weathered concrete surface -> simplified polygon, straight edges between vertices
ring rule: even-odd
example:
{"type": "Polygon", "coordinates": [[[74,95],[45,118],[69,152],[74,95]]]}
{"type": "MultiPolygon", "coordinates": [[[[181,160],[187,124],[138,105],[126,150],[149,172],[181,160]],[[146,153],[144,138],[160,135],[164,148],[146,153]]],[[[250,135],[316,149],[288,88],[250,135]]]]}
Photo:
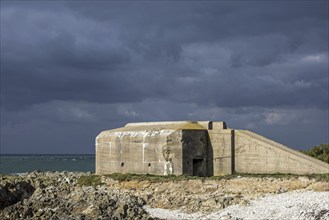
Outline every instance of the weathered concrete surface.
{"type": "Polygon", "coordinates": [[[294,173],[298,174],[321,173],[329,173],[329,164],[322,162],[261,136],[249,131],[235,130],[227,128],[226,123],[222,122],[201,121],[197,122],[187,121],[180,121],[176,122],[159,122],[137,123],[129,123],[125,127],[101,132],[96,139],[96,173],[101,174],[105,174],[118,172],[123,173],[145,173],[161,175],[173,174],[178,175],[184,174],[188,175],[209,176],[215,176],[229,174],[234,172],[247,173],[294,173]]]}
{"type": "Polygon", "coordinates": [[[232,163],[232,139],[231,132],[230,128],[225,130],[209,130],[209,146],[211,153],[212,151],[213,159],[213,174],[217,176],[220,175],[231,174],[233,170],[232,163]]]}
{"type": "Polygon", "coordinates": [[[247,130],[235,130],[235,171],[243,173],[291,173],[300,174],[323,173],[329,173],[329,164],[326,163],[289,148],[283,145],[247,130]]]}
{"type": "Polygon", "coordinates": [[[196,123],[183,121],[171,123],[166,122],[162,123],[136,123],[128,124],[122,128],[102,132],[96,139],[96,174],[121,172],[119,173],[145,173],[161,175],[166,175],[171,174],[180,175],[184,173],[193,175],[193,171],[201,175],[201,170],[205,171],[207,167],[205,162],[200,163],[201,168],[197,171],[189,168],[193,165],[193,158],[205,160],[206,156],[206,150],[207,132],[202,126],[196,123]]]}

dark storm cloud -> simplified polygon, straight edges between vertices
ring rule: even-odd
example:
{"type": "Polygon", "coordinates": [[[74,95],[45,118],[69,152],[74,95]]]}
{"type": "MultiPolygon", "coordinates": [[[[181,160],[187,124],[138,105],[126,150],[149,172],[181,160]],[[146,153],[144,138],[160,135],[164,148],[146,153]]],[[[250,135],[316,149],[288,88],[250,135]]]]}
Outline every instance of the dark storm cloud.
{"type": "MultiPolygon", "coordinates": [[[[35,127],[44,120],[49,126],[60,127],[81,121],[93,129],[104,129],[109,120],[114,127],[130,121],[198,119],[231,120],[239,126],[234,119],[244,117],[243,122],[257,120],[263,121],[259,126],[279,124],[288,119],[283,116],[287,109],[311,109],[307,112],[298,113],[299,119],[313,112],[328,112],[328,5],[327,1],[304,2],[273,2],[233,2],[219,1],[199,2],[195,1],[126,2],[87,1],[49,2],[1,2],[1,92],[2,128],[7,132],[5,137],[10,137],[20,130],[35,127]],[[258,114],[257,119],[250,112],[258,114]],[[48,112],[47,117],[41,112],[48,112]],[[19,121],[26,121],[23,126],[19,121]],[[248,109],[241,113],[240,109],[248,109]],[[268,110],[274,109],[274,113],[268,110]]],[[[322,120],[316,118],[317,124],[322,120]]]]}
{"type": "MultiPolygon", "coordinates": [[[[271,7],[264,3],[245,4],[212,2],[206,3],[193,2],[187,6],[184,2],[136,3],[132,4],[115,2],[87,3],[83,6],[75,1],[54,10],[50,7],[38,7],[10,5],[2,7],[2,69],[3,84],[2,95],[6,107],[19,108],[26,105],[54,100],[82,100],[107,103],[140,101],[146,98],[155,98],[174,99],[202,104],[216,104],[220,106],[265,106],[288,105],[323,105],[327,97],[311,98],[321,93],[317,85],[312,84],[310,88],[301,88],[293,84],[300,80],[298,73],[293,83],[278,82],[274,79],[277,73],[268,68],[265,74],[264,69],[256,68],[247,74],[240,68],[253,67],[262,67],[279,63],[283,65],[295,57],[311,54],[322,54],[327,51],[326,34],[322,29],[327,23],[326,10],[322,8],[324,2],[313,5],[303,3],[297,6],[293,3],[279,4],[270,3],[271,7]],[[289,96],[294,100],[301,94],[311,94],[305,102],[289,100],[289,96]],[[202,75],[203,68],[213,68],[214,75],[202,75]],[[266,80],[254,77],[263,73],[273,80],[266,80]],[[216,101],[218,93],[223,94],[220,102],[216,101]],[[204,101],[203,87],[209,100],[204,101]],[[275,97],[270,102],[267,98],[269,94],[275,97]],[[193,78],[198,80],[193,83],[186,83],[193,78]],[[187,79],[183,77],[187,75],[193,76],[187,79]],[[240,85],[247,84],[247,89],[240,85]],[[229,99],[225,94],[231,94],[229,99]]],[[[325,61],[319,65],[327,66],[325,61]]],[[[319,73],[324,75],[325,68],[319,73]]],[[[328,79],[323,75],[322,81],[328,79]]]]}

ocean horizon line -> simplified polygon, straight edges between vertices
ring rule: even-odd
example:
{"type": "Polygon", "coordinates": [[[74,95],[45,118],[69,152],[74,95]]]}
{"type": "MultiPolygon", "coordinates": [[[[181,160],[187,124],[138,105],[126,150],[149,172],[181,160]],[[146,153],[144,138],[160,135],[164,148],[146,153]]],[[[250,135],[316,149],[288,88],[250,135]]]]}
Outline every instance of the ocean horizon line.
{"type": "Polygon", "coordinates": [[[0,156],[47,156],[49,155],[54,156],[54,155],[58,156],[62,156],[79,155],[86,155],[95,156],[95,154],[89,154],[85,153],[87,154],[81,153],[72,153],[68,154],[62,153],[56,153],[52,154],[54,153],[46,154],[42,153],[42,154],[33,153],[29,154],[25,153],[17,153],[13,154],[9,153],[2,154],[4,153],[0,153],[0,156]]]}

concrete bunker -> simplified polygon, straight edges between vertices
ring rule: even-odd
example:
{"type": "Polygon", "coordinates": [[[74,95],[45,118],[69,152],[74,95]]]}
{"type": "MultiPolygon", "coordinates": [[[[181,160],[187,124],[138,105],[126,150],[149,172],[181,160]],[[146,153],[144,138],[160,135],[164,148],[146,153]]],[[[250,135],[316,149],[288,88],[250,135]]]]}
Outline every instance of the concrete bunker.
{"type": "Polygon", "coordinates": [[[199,121],[178,121],[170,122],[129,123],[125,127],[101,132],[96,138],[96,174],[124,173],[132,173],[164,175],[177,175],[214,176],[229,174],[236,172],[243,173],[294,173],[299,174],[322,173],[329,173],[329,164],[310,157],[250,131],[242,130],[237,130],[228,128],[225,122],[199,121]]]}

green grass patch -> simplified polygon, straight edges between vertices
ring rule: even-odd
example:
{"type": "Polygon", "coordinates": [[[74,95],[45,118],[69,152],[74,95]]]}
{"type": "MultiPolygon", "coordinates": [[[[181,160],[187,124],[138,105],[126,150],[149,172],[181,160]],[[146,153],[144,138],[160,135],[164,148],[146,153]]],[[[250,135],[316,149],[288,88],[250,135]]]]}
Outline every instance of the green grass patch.
{"type": "Polygon", "coordinates": [[[101,176],[97,175],[89,175],[87,176],[82,176],[78,179],[77,184],[81,186],[94,186],[101,185],[105,184],[101,181],[101,176]]]}
{"type": "Polygon", "coordinates": [[[264,178],[288,179],[295,179],[299,177],[307,177],[310,179],[314,179],[318,181],[329,181],[329,174],[311,174],[307,175],[289,174],[280,173],[270,174],[263,174],[241,173],[237,173],[230,175],[219,176],[203,177],[195,176],[181,175],[175,176],[177,175],[172,175],[164,176],[148,174],[134,174],[128,173],[124,174],[120,173],[115,173],[106,175],[105,176],[112,179],[117,180],[120,182],[127,181],[135,180],[140,181],[147,180],[153,182],[161,182],[176,181],[193,180],[193,179],[205,181],[206,180],[220,180],[225,179],[227,180],[237,178],[245,177],[264,178]]]}
{"type": "Polygon", "coordinates": [[[311,179],[315,179],[317,181],[329,181],[329,173],[325,174],[315,174],[305,175],[311,179]]]}
{"type": "Polygon", "coordinates": [[[140,174],[124,173],[126,174],[118,173],[114,173],[112,174],[104,175],[107,177],[116,180],[121,181],[119,182],[135,180],[140,181],[147,180],[153,182],[159,182],[178,181],[190,179],[197,179],[202,177],[189,176],[183,175],[175,176],[177,175],[159,176],[161,175],[144,174],[140,174]]]}
{"type": "MultiPolygon", "coordinates": [[[[136,181],[140,181],[161,182],[179,181],[194,180],[199,180],[203,181],[208,180],[220,180],[224,179],[227,180],[244,177],[263,178],[289,179],[296,179],[299,177],[307,177],[310,179],[314,179],[317,181],[329,181],[329,174],[311,174],[307,175],[287,174],[280,173],[270,174],[260,174],[242,173],[238,173],[231,175],[218,176],[204,177],[193,176],[181,175],[175,176],[177,175],[172,175],[164,176],[148,174],[140,174],[124,173],[126,174],[118,173],[103,175],[106,177],[120,182],[131,181],[135,180],[136,181]]],[[[102,175],[89,175],[87,176],[81,176],[78,181],[78,185],[83,186],[95,186],[105,184],[101,180],[102,175]]]]}
{"type": "Polygon", "coordinates": [[[21,177],[17,175],[2,174],[0,174],[0,180],[8,180],[21,179],[21,177]]]}

